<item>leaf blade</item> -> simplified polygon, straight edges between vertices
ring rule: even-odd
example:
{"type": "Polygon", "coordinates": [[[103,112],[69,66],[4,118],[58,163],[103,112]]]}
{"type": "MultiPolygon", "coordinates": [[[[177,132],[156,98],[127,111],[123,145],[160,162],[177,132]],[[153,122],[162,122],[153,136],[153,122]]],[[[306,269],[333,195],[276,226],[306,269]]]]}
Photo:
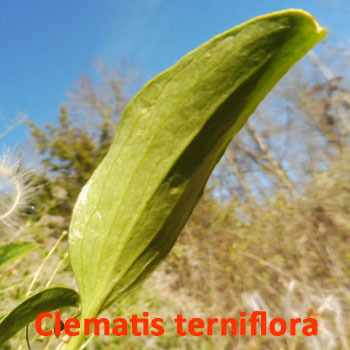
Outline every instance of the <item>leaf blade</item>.
{"type": "Polygon", "coordinates": [[[39,248],[39,247],[40,246],[33,242],[14,242],[6,244],[0,246],[0,269],[4,267],[11,262],[35,250],[39,248]]]}
{"type": "Polygon", "coordinates": [[[118,126],[115,140],[109,152],[81,193],[74,210],[69,236],[71,260],[82,297],[83,311],[86,317],[94,316],[121,295],[147,276],[168,253],[198,200],[210,174],[231,139],[239,130],[264,97],[295,62],[324,37],[325,33],[308,13],[298,10],[288,10],[254,19],[216,37],[182,58],[177,64],[149,82],[127,107],[118,126]]]}
{"type": "Polygon", "coordinates": [[[58,287],[52,287],[40,291],[30,296],[23,301],[0,320],[0,344],[4,343],[7,340],[28,324],[34,321],[38,315],[43,312],[48,312],[59,309],[59,308],[69,306],[79,306],[79,296],[77,292],[70,288],[58,287]]]}

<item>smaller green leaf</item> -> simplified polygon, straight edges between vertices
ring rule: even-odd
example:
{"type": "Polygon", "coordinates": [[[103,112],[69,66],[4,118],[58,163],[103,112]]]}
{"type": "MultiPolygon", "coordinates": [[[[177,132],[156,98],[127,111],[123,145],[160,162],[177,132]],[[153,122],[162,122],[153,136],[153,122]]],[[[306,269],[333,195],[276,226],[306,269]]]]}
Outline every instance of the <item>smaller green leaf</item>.
{"type": "Polygon", "coordinates": [[[40,247],[36,243],[30,242],[14,242],[6,244],[0,246],[0,268],[1,268],[5,266],[14,260],[15,260],[35,250],[40,247]]]}
{"type": "Polygon", "coordinates": [[[28,324],[34,321],[39,314],[45,312],[50,312],[66,306],[79,306],[80,298],[78,293],[72,289],[63,287],[53,287],[51,288],[44,289],[30,296],[17,306],[4,317],[0,320],[0,344],[3,343],[28,324]]]}

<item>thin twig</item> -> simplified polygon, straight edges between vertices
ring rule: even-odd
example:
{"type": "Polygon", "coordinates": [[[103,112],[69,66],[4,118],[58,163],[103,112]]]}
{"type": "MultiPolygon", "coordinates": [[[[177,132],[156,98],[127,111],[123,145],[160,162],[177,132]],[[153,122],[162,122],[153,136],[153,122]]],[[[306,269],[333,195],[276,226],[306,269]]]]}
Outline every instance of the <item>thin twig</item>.
{"type": "Polygon", "coordinates": [[[68,256],[68,252],[66,252],[63,257],[57,265],[50,278],[45,287],[46,288],[48,288],[51,284],[55,276],[59,270],[59,269],[65,261],[66,260],[68,256]]]}
{"type": "Polygon", "coordinates": [[[56,249],[63,239],[67,234],[67,231],[63,231],[61,235],[55,244],[51,249],[36,272],[32,281],[26,294],[26,296],[29,296],[31,293],[34,285],[43,267],[56,249]]]}
{"type": "Polygon", "coordinates": [[[26,115],[25,115],[20,118],[22,119],[20,119],[7,129],[3,132],[0,135],[0,139],[4,137],[14,130],[14,129],[20,125],[25,123],[27,120],[28,119],[26,115]]]}

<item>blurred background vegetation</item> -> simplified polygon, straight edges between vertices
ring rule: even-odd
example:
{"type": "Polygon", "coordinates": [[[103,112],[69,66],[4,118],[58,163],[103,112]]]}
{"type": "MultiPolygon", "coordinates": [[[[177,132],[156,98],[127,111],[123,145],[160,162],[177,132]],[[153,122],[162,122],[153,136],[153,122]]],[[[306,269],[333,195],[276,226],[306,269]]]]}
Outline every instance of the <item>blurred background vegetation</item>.
{"type": "MultiPolygon", "coordinates": [[[[336,49],[326,42],[318,55],[312,52],[289,72],[254,114],[233,141],[212,175],[204,195],[168,258],[143,287],[109,309],[105,316],[112,318],[118,316],[128,318],[134,313],[150,312],[150,318],[161,317],[165,319],[166,332],[162,337],[97,337],[88,344],[87,349],[148,349],[253,350],[257,349],[314,350],[350,350],[350,121],[349,54],[336,49]],[[300,335],[293,337],[243,337],[221,336],[218,332],[210,337],[177,336],[173,321],[177,313],[189,317],[239,317],[239,311],[266,310],[269,318],[318,317],[319,335],[310,339],[300,335]]],[[[93,81],[85,76],[78,81],[67,102],[59,110],[57,123],[43,126],[27,121],[31,135],[31,144],[36,151],[23,149],[22,154],[31,161],[20,162],[13,168],[25,183],[26,198],[17,215],[0,223],[3,244],[17,239],[39,242],[43,248],[0,271],[0,315],[5,314],[29,292],[51,285],[64,285],[76,288],[69,263],[66,234],[73,206],[79,192],[109,148],[120,116],[130,97],[127,92],[128,74],[99,64],[99,79],[93,81]],[[35,169],[28,168],[30,162],[38,164],[35,169]]],[[[33,349],[52,349],[59,344],[59,339],[33,339],[33,349]]],[[[23,331],[6,345],[3,349],[26,349],[23,331]]],[[[14,191],[0,189],[1,211],[11,203],[14,191]]],[[[11,155],[4,162],[11,162],[11,155]]]]}

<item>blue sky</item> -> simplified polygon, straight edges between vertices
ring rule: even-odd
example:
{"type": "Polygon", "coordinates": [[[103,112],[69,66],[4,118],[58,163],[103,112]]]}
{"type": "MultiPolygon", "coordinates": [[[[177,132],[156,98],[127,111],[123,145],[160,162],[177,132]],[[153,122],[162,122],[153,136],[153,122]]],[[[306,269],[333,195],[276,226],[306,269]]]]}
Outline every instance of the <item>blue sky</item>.
{"type": "MultiPolygon", "coordinates": [[[[350,0],[196,0],[128,0],[6,0],[2,0],[0,6],[0,134],[21,114],[27,114],[29,118],[39,124],[56,122],[60,105],[67,100],[67,93],[80,76],[93,73],[93,63],[101,58],[110,64],[118,64],[122,59],[130,62],[143,74],[145,81],[172,65],[182,56],[213,36],[255,16],[287,8],[301,8],[313,14],[319,22],[329,30],[329,39],[336,39],[350,45],[350,28],[348,18],[350,18],[350,0]]],[[[23,142],[28,136],[28,130],[22,126],[0,140],[0,145],[12,146],[23,142]]]]}

